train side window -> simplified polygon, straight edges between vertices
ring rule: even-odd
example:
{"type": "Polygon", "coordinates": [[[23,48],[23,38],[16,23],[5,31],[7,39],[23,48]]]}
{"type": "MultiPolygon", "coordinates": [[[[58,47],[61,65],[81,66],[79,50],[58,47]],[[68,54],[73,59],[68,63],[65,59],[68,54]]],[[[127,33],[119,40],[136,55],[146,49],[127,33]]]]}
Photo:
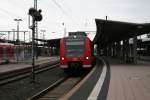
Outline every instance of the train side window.
{"type": "Polygon", "coordinates": [[[96,57],[97,53],[97,44],[94,44],[94,54],[96,57]]]}

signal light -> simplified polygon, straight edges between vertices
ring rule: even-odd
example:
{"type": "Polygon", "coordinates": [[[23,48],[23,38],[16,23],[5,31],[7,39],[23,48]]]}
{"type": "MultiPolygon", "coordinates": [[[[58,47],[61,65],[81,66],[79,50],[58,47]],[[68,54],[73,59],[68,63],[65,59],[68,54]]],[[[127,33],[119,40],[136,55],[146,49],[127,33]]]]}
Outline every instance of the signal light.
{"type": "Polygon", "coordinates": [[[34,15],[34,17],[36,21],[41,21],[42,19],[41,10],[37,11],[34,15]]]}
{"type": "Polygon", "coordinates": [[[34,13],[38,11],[34,8],[30,8],[29,11],[29,15],[33,16],[34,13]]]}
{"type": "Polygon", "coordinates": [[[29,11],[29,15],[31,15],[34,19],[36,21],[41,21],[42,19],[42,15],[41,14],[42,10],[40,8],[38,11],[34,8],[30,8],[29,11]]]}

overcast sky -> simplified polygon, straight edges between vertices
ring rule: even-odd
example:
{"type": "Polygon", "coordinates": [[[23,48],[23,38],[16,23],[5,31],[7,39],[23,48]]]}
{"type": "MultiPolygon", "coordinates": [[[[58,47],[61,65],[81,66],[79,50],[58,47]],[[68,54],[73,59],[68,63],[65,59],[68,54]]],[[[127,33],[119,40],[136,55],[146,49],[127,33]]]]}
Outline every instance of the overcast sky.
{"type": "MultiPolygon", "coordinates": [[[[63,36],[64,28],[65,27],[61,24],[65,22],[65,24],[67,31],[96,31],[95,18],[104,19],[107,14],[109,20],[113,20],[130,22],[143,23],[149,23],[150,21],[150,15],[149,11],[150,7],[150,0],[38,0],[38,8],[43,10],[42,11],[43,19],[39,24],[39,32],[40,34],[40,30],[46,30],[45,34],[47,39],[61,37],[63,36]],[[54,32],[56,33],[51,33],[54,32]]],[[[20,30],[29,30],[28,27],[28,15],[27,15],[29,7],[33,7],[33,1],[35,0],[1,0],[0,7],[0,31],[3,31],[15,29],[17,24],[14,20],[16,18],[20,18],[23,20],[20,24],[20,30]]],[[[93,34],[92,36],[89,37],[93,37],[93,34]]],[[[41,38],[43,37],[38,37],[41,38]]]]}

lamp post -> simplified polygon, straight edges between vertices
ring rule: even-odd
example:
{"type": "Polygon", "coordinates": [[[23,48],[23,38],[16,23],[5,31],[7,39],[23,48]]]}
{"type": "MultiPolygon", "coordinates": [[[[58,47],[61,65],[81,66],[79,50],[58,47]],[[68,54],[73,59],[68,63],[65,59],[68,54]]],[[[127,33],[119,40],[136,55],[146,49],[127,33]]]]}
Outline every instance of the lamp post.
{"type": "MultiPolygon", "coordinates": [[[[43,33],[47,31],[45,30],[41,30],[41,31],[43,35],[43,41],[45,38],[45,34],[43,33]]],[[[43,49],[44,47],[44,42],[43,44],[43,49]]]]}
{"type": "Polygon", "coordinates": [[[10,38],[10,32],[8,32],[8,42],[10,38]]]}
{"type": "MultiPolygon", "coordinates": [[[[23,20],[21,19],[15,19],[13,20],[17,22],[17,41],[16,39],[17,43],[18,44],[20,45],[19,38],[19,22],[23,20]]],[[[16,56],[17,60],[17,64],[18,63],[19,57],[19,46],[16,51],[18,52],[16,53],[17,55],[16,54],[17,58],[16,56]]]]}
{"type": "Polygon", "coordinates": [[[66,37],[66,27],[65,23],[62,23],[62,24],[64,27],[64,37],[66,37]]]}
{"type": "Polygon", "coordinates": [[[17,21],[17,40],[19,43],[19,22],[23,20],[21,19],[14,19],[14,21],[17,21]]]}
{"type": "Polygon", "coordinates": [[[46,32],[46,30],[41,30],[41,31],[43,35],[43,41],[44,39],[44,32],[46,32]]]}
{"type": "Polygon", "coordinates": [[[15,29],[12,29],[13,33],[13,41],[15,41],[15,29]]]}

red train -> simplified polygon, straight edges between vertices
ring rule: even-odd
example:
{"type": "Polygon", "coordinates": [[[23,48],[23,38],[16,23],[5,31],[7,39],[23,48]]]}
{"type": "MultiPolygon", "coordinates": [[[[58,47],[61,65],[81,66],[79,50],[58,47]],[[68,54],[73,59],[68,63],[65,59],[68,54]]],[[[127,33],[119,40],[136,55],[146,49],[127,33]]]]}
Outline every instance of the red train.
{"type": "Polygon", "coordinates": [[[29,45],[16,45],[9,43],[0,43],[0,63],[7,62],[13,62],[17,60],[18,57],[18,60],[22,60],[26,58],[31,58],[31,46],[29,45]]]}
{"type": "Polygon", "coordinates": [[[67,73],[71,71],[75,71],[74,70],[82,68],[83,69],[91,68],[93,63],[94,58],[93,53],[93,49],[92,44],[90,40],[85,34],[84,32],[74,32],[70,33],[69,37],[63,38],[60,40],[60,67],[66,71],[64,72],[68,72],[67,73]]]}
{"type": "Polygon", "coordinates": [[[14,45],[13,44],[5,43],[0,43],[0,62],[4,61],[5,60],[9,60],[13,59],[14,55],[14,45]]]}
{"type": "MultiPolygon", "coordinates": [[[[10,62],[22,61],[24,60],[31,59],[32,47],[31,45],[16,45],[9,43],[0,43],[0,65],[1,63],[10,62]]],[[[44,47],[40,47],[39,45],[38,50],[41,51],[37,53],[41,56],[50,56],[50,48],[44,47]]],[[[54,48],[53,50],[55,50],[54,48]]]]}

